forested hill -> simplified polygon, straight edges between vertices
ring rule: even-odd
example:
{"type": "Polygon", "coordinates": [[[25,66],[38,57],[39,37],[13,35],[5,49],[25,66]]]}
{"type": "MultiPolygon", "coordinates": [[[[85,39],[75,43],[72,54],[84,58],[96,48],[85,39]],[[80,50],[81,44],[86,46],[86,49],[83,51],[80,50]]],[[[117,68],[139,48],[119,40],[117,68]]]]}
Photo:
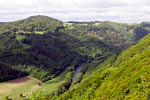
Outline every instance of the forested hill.
{"type": "Polygon", "coordinates": [[[68,100],[66,99],[73,100],[149,100],[150,98],[150,89],[149,91],[150,83],[150,54],[150,34],[147,35],[147,36],[142,39],[136,44],[126,49],[117,56],[112,56],[110,57],[102,63],[97,66],[95,70],[90,71],[92,70],[87,71],[81,82],[77,84],[68,91],[64,93],[55,99],[56,100],[68,100]]]}
{"type": "Polygon", "coordinates": [[[69,22],[64,24],[65,26],[66,27],[67,27],[65,31],[70,32],[70,30],[73,30],[73,34],[75,31],[83,33],[86,35],[96,37],[105,43],[107,43],[109,45],[114,46],[121,49],[135,43],[140,39],[146,35],[146,34],[150,33],[150,23],[148,22],[143,22],[139,24],[135,24],[121,23],[107,22],[109,21],[100,22],[97,21],[93,22],[69,22]]]}
{"type": "Polygon", "coordinates": [[[79,63],[89,62],[95,60],[99,60],[103,59],[112,54],[115,50],[116,49],[104,43],[100,40],[95,37],[87,36],[85,35],[79,38],[74,35],[74,33],[68,34],[70,33],[58,31],[64,29],[63,23],[61,21],[45,16],[33,16],[26,19],[14,22],[6,23],[0,25],[0,61],[9,65],[14,69],[19,71],[28,73],[30,75],[43,81],[49,80],[50,79],[54,77],[63,71],[69,66],[72,66],[73,71],[79,63]]]}
{"type": "Polygon", "coordinates": [[[42,96],[43,94],[38,93],[34,95],[32,100],[100,100],[120,100],[124,99],[127,100],[131,99],[136,100],[143,100],[140,98],[150,98],[149,83],[149,74],[150,54],[149,50],[150,38],[150,22],[143,22],[139,24],[129,24],[109,22],[87,22],[82,23],[70,22],[66,23],[56,19],[46,16],[40,16],[32,16],[26,19],[21,20],[13,22],[1,23],[0,26],[0,81],[4,81],[24,76],[29,75],[40,80],[44,82],[51,79],[57,77],[55,76],[63,75],[64,82],[61,83],[56,92],[50,94],[42,96]],[[72,82],[71,78],[77,66],[84,63],[84,65],[76,79],[72,82]],[[67,73],[66,76],[63,74],[67,73]]]}
{"type": "Polygon", "coordinates": [[[77,64],[81,63],[104,60],[107,57],[115,53],[117,53],[122,49],[136,42],[144,36],[150,32],[150,23],[144,22],[140,24],[126,24],[107,22],[100,22],[78,23],[65,23],[61,21],[47,16],[43,16],[39,15],[40,16],[32,16],[26,19],[21,20],[13,22],[9,22],[0,24],[0,61],[9,65],[14,69],[17,70],[28,73],[30,75],[44,81],[48,80],[54,77],[63,71],[68,67],[66,66],[72,66],[73,70],[76,68],[77,64]]]}
{"type": "Polygon", "coordinates": [[[59,28],[63,26],[61,25],[63,25],[61,21],[58,20],[47,16],[43,16],[39,15],[40,16],[32,16],[26,19],[13,22],[9,22],[1,24],[0,27],[0,33],[10,31],[17,32],[21,33],[19,32],[24,32],[22,33],[26,32],[31,33],[29,32],[34,32],[38,31],[36,32],[43,31],[51,31],[53,32],[58,29],[55,28],[59,28]]]}

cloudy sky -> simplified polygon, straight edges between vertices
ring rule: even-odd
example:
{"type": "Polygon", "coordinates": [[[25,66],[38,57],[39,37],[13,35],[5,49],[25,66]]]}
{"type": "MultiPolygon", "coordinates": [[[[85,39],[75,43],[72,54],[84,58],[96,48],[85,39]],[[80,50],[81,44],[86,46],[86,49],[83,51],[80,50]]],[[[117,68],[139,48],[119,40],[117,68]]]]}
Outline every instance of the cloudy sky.
{"type": "Polygon", "coordinates": [[[69,20],[78,21],[104,21],[123,22],[138,23],[144,21],[150,21],[150,0],[0,0],[0,22],[13,21],[25,18],[30,16],[37,15],[45,15],[53,17],[59,19],[63,21],[71,21],[69,20]]]}

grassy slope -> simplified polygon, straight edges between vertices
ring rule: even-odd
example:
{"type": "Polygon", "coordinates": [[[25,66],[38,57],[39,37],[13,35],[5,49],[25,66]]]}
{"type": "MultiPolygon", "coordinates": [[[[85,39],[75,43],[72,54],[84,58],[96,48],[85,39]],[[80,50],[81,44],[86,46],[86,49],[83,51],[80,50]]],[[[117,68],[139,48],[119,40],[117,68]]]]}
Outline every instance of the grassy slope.
{"type": "Polygon", "coordinates": [[[28,77],[24,77],[9,81],[0,83],[0,100],[4,100],[5,96],[9,96],[8,97],[13,99],[16,98],[20,98],[19,95],[20,94],[22,93],[23,94],[27,95],[30,91],[36,87],[37,87],[38,82],[40,82],[40,81],[31,77],[27,76],[28,77]]]}
{"type": "Polygon", "coordinates": [[[42,85],[43,86],[39,88],[38,91],[42,91],[46,92],[51,93],[57,90],[58,88],[61,84],[61,82],[62,84],[64,80],[67,73],[67,70],[65,70],[65,71],[60,74],[60,75],[55,78],[53,78],[53,79],[46,82],[42,85]]]}
{"type": "Polygon", "coordinates": [[[112,60],[107,60],[103,63],[99,65],[99,68],[104,67],[110,67],[112,68],[107,68],[102,72],[100,71],[92,75],[87,79],[84,80],[73,88],[59,97],[58,100],[67,100],[65,99],[74,100],[145,100],[149,100],[150,98],[150,89],[149,91],[150,83],[150,56],[150,45],[149,47],[150,41],[150,35],[148,35],[142,39],[139,43],[128,48],[121,53],[120,54],[117,58],[112,58],[117,60],[113,64],[112,60]]]}

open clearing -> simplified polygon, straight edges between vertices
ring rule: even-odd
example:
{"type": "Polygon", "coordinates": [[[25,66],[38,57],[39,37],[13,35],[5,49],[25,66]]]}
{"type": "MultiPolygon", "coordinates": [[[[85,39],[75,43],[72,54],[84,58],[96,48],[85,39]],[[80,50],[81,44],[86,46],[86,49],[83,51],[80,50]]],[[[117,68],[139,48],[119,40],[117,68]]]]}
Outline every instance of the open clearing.
{"type": "Polygon", "coordinates": [[[38,86],[38,82],[40,82],[40,81],[36,79],[29,76],[25,76],[27,77],[24,77],[12,80],[5,82],[0,83],[0,100],[5,100],[3,99],[7,96],[13,100],[17,100],[15,99],[20,98],[19,95],[20,94],[22,93],[24,95],[28,95],[28,93],[38,86]]]}
{"type": "Polygon", "coordinates": [[[66,69],[64,72],[63,72],[55,78],[46,82],[39,88],[38,88],[36,92],[40,92],[38,91],[45,93],[46,96],[47,92],[49,94],[57,90],[58,88],[61,84],[62,83],[64,82],[65,77],[68,72],[66,69]]]}

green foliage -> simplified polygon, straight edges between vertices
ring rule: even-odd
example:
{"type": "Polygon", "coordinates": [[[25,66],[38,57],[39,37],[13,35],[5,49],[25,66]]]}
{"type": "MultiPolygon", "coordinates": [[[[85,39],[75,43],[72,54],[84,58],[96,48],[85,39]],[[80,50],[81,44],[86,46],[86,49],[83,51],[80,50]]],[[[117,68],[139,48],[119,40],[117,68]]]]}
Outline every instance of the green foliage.
{"type": "Polygon", "coordinates": [[[21,94],[23,93],[19,94],[20,98],[23,98],[23,94],[21,94]]]}
{"type": "Polygon", "coordinates": [[[91,76],[84,78],[81,83],[75,86],[65,93],[64,93],[56,100],[65,100],[67,99],[72,100],[76,100],[80,99],[85,100],[96,100],[100,99],[105,100],[122,100],[120,99],[127,100],[131,99],[135,100],[137,99],[144,100],[149,99],[149,88],[150,86],[149,81],[150,83],[149,76],[149,72],[150,68],[149,64],[150,50],[149,51],[150,45],[149,47],[150,41],[150,35],[147,35],[146,37],[141,40],[140,41],[140,42],[135,45],[134,45],[120,53],[117,58],[115,57],[114,56],[112,60],[107,59],[104,63],[100,64],[98,69],[99,69],[103,67],[105,68],[101,71],[100,70],[97,72],[93,71],[93,75],[92,73],[91,76]],[[115,62],[112,62],[114,58],[115,62]],[[107,68],[110,66],[112,68],[107,68]]]}
{"type": "Polygon", "coordinates": [[[50,98],[52,99],[56,99],[59,95],[68,90],[70,86],[72,81],[73,71],[73,66],[69,66],[65,71],[55,78],[52,78],[54,79],[48,81],[44,83],[43,84],[37,91],[33,93],[32,98],[41,99],[41,97],[44,97],[43,100],[46,99],[50,98]]]}
{"type": "Polygon", "coordinates": [[[9,100],[9,97],[7,96],[4,98],[7,100],[9,100]]]}
{"type": "Polygon", "coordinates": [[[47,95],[43,95],[43,93],[37,92],[33,95],[33,100],[50,100],[48,99],[57,100],[100,100],[98,99],[107,100],[119,100],[123,99],[127,100],[132,99],[142,99],[144,98],[149,99],[149,70],[150,59],[149,58],[149,46],[150,40],[148,35],[137,44],[125,50],[118,55],[119,51],[124,48],[136,42],[150,32],[150,27],[149,23],[145,22],[138,24],[131,24],[133,25],[126,24],[107,22],[96,22],[82,23],[78,22],[66,23],[62,23],[61,21],[45,16],[33,16],[23,20],[10,23],[6,23],[0,24],[0,61],[9,65],[1,64],[7,68],[1,66],[0,75],[0,81],[3,81],[23,76],[24,75],[30,75],[44,82],[47,81],[41,88],[44,87],[47,89],[51,89],[55,90],[47,95]],[[79,63],[86,63],[74,82],[72,82],[72,78],[73,72],[76,67],[79,63]],[[68,70],[64,75],[64,70],[68,70]],[[56,90],[53,89],[57,86],[56,90]]]}
{"type": "Polygon", "coordinates": [[[11,31],[19,33],[21,32],[24,33],[31,33],[35,31],[35,33],[37,33],[41,34],[40,32],[45,31],[49,31],[54,32],[54,31],[59,29],[57,28],[61,28],[63,26],[61,21],[45,16],[40,16],[41,15],[37,16],[32,16],[26,19],[14,22],[7,23],[1,24],[0,25],[0,30],[1,30],[0,32],[4,32],[11,31]],[[37,30],[38,32],[36,32],[37,30]]]}
{"type": "Polygon", "coordinates": [[[146,22],[142,22],[141,24],[136,27],[134,31],[135,31],[136,35],[135,33],[134,40],[136,41],[142,38],[148,34],[149,32],[150,34],[150,23],[146,22]]]}
{"type": "Polygon", "coordinates": [[[63,24],[59,21],[45,16],[34,16],[36,17],[31,17],[24,20],[19,21],[15,22],[2,24],[2,28],[4,28],[8,31],[1,34],[0,35],[0,61],[8,64],[12,66],[19,71],[22,71],[27,73],[30,75],[43,81],[46,81],[60,74],[66,67],[70,65],[75,66],[80,63],[83,63],[87,61],[98,60],[102,59],[109,55],[113,54],[114,50],[114,48],[112,48],[104,43],[100,40],[94,37],[86,36],[76,37],[74,33],[60,32],[57,31],[64,29],[59,25],[63,24]],[[39,26],[39,22],[41,24],[40,28],[48,27],[50,28],[45,30],[26,29],[22,28],[22,26],[29,27],[34,27],[29,25],[39,26]],[[49,25],[53,25],[56,29],[52,31],[50,26],[46,26],[47,24],[49,25]],[[13,32],[12,27],[19,28],[14,31],[13,32]],[[9,25],[14,25],[10,28],[9,25]]]}
{"type": "MultiPolygon", "coordinates": [[[[128,46],[128,45],[133,43],[134,29],[135,25],[122,24],[118,23],[107,22],[104,22],[100,23],[85,23],[87,24],[77,23],[71,25],[73,26],[70,26],[75,28],[66,27],[65,31],[71,30],[73,31],[78,30],[78,32],[82,33],[82,35],[92,36],[97,38],[106,43],[109,45],[121,48],[128,46]]],[[[77,36],[77,31],[76,34],[77,36]]],[[[73,33],[75,33],[74,31],[73,33]]]]}
{"type": "Polygon", "coordinates": [[[72,33],[77,37],[81,39],[84,39],[79,37],[87,36],[92,36],[97,38],[101,40],[102,41],[107,44],[115,47],[119,47],[121,49],[135,43],[140,39],[149,33],[150,33],[150,26],[148,22],[144,22],[140,24],[126,24],[122,23],[104,22],[72,22],[73,23],[69,22],[71,23],[66,23],[64,24],[65,28],[65,30],[60,30],[65,32],[72,33]],[[78,34],[79,33],[81,34],[78,34]]]}
{"type": "Polygon", "coordinates": [[[18,77],[27,75],[27,73],[26,72],[22,72],[14,69],[8,65],[0,62],[0,82],[5,81],[12,79],[18,78],[18,77]]]}
{"type": "Polygon", "coordinates": [[[41,81],[45,81],[53,77],[58,74],[67,66],[71,64],[77,64],[80,62],[84,62],[87,60],[97,59],[101,59],[108,55],[109,55],[113,53],[113,49],[106,45],[102,42],[97,39],[91,38],[83,42],[77,39],[70,35],[63,33],[56,32],[54,33],[49,32],[42,35],[36,34],[21,34],[24,38],[20,41],[18,41],[15,37],[11,38],[8,38],[16,35],[16,33],[3,34],[1,41],[2,41],[1,44],[0,61],[7,63],[11,65],[16,66],[17,69],[21,71],[27,72],[37,78],[43,80],[41,81]],[[30,69],[38,69],[34,72],[38,74],[31,74],[33,72],[26,71],[30,66],[30,69]],[[46,70],[47,75],[46,75],[44,70],[46,70]],[[44,78],[42,76],[45,74],[44,78]],[[26,70],[26,66],[28,66],[27,68],[26,70]],[[46,77],[49,76],[49,78],[46,77]]]}
{"type": "Polygon", "coordinates": [[[42,86],[42,83],[40,82],[37,84],[40,86],[42,86]]]}

